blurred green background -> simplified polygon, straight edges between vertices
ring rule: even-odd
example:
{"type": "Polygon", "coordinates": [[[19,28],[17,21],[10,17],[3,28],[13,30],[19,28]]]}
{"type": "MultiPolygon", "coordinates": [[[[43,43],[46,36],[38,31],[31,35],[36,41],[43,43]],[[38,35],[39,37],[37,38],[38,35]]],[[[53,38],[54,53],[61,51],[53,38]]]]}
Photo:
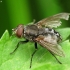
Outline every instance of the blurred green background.
{"type": "MultiPolygon", "coordinates": [[[[51,16],[58,13],[64,12],[68,12],[69,14],[70,10],[70,0],[0,0],[0,37],[1,37],[3,33],[7,28],[11,36],[11,31],[12,33],[11,29],[14,28],[19,24],[27,24],[33,21],[33,19],[36,19],[36,22],[40,20],[49,16],[51,16]]],[[[70,27],[70,20],[68,21],[63,21],[63,25],[62,23],[61,27],[70,27]]]]}

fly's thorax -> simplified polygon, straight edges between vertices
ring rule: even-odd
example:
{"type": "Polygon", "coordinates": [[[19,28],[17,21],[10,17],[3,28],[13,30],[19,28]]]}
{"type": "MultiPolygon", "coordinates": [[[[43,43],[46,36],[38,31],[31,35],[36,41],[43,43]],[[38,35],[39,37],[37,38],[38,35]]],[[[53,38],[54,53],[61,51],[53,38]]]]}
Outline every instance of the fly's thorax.
{"type": "Polygon", "coordinates": [[[38,36],[38,27],[35,25],[26,25],[28,26],[24,26],[24,37],[29,40],[34,40],[32,39],[38,36]]]}
{"type": "Polygon", "coordinates": [[[51,28],[45,28],[45,34],[46,32],[49,39],[49,37],[53,38],[53,41],[57,40],[55,41],[59,42],[61,41],[61,37],[60,34],[53,29],[51,28]]]}

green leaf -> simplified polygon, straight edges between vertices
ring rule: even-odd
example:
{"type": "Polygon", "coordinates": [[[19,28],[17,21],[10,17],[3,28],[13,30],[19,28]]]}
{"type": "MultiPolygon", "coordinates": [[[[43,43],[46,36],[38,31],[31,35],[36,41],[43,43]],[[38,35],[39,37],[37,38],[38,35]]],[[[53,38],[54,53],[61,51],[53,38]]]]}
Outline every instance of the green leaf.
{"type": "Polygon", "coordinates": [[[17,50],[12,54],[10,56],[10,54],[16,47],[17,43],[21,40],[22,40],[24,39],[20,39],[15,36],[9,36],[9,34],[7,30],[6,30],[0,40],[0,70],[70,70],[70,44],[69,40],[66,40],[70,34],[70,28],[64,28],[62,29],[57,29],[57,30],[61,35],[64,41],[60,44],[62,47],[65,53],[65,57],[61,57],[57,56],[57,58],[64,64],[59,64],[56,60],[46,49],[42,47],[38,44],[38,49],[33,58],[32,67],[31,69],[29,68],[30,64],[30,59],[32,54],[35,49],[34,47],[34,43],[30,42],[25,44],[21,44],[17,50]]]}

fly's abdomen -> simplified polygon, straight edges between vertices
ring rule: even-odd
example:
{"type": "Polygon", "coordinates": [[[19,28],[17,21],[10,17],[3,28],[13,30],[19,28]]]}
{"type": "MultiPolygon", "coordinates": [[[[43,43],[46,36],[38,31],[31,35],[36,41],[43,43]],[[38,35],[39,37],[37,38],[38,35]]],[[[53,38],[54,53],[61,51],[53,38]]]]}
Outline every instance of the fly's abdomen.
{"type": "Polygon", "coordinates": [[[45,28],[45,31],[43,32],[47,33],[48,36],[48,34],[52,36],[51,37],[57,41],[58,42],[62,41],[61,40],[61,38],[60,34],[53,29],[49,28],[45,28]]]}

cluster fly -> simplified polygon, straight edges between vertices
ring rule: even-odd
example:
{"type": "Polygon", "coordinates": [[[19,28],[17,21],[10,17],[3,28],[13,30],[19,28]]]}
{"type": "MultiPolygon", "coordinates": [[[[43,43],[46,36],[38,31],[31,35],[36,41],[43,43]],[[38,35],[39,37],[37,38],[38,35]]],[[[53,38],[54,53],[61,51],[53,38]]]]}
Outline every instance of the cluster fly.
{"type": "Polygon", "coordinates": [[[13,34],[15,34],[18,38],[23,37],[27,40],[18,42],[17,46],[16,47],[12,53],[11,54],[16,51],[19,46],[19,44],[23,44],[29,42],[29,41],[33,41],[34,42],[35,50],[32,54],[30,64],[30,69],[32,65],[32,59],[37,50],[38,49],[37,44],[38,43],[43,47],[47,49],[55,58],[58,62],[58,63],[62,64],[56,57],[55,55],[61,56],[65,56],[63,51],[60,45],[59,46],[59,42],[61,42],[62,38],[61,40],[61,35],[56,31],[52,28],[56,28],[61,25],[61,23],[60,19],[63,19],[68,20],[70,13],[61,13],[54,15],[50,17],[44,19],[36,23],[34,22],[32,22],[36,24],[30,24],[26,25],[26,26],[21,24],[16,27],[17,28],[11,29],[13,30],[13,34]]]}

